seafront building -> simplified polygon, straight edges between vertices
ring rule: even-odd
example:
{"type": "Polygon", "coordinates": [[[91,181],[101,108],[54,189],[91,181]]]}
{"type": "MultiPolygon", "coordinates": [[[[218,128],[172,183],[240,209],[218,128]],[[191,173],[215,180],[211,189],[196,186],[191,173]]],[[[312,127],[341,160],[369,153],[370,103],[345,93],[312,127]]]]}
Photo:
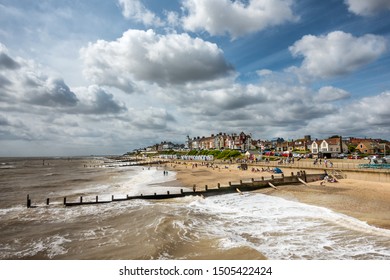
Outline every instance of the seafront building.
{"type": "Polygon", "coordinates": [[[134,150],[136,152],[147,154],[151,154],[159,152],[176,151],[227,150],[237,150],[251,154],[258,152],[267,155],[275,155],[292,157],[293,156],[308,154],[313,157],[323,157],[330,158],[343,157],[348,153],[360,153],[370,155],[379,154],[386,155],[390,154],[390,144],[388,140],[365,138],[344,137],[336,135],[325,139],[318,139],[312,140],[311,135],[305,135],[303,138],[286,140],[282,138],[275,138],[268,140],[253,139],[252,134],[242,133],[224,133],[220,132],[217,134],[212,134],[208,136],[199,136],[193,137],[187,136],[184,144],[176,144],[169,141],[165,141],[145,148],[134,150]]]}

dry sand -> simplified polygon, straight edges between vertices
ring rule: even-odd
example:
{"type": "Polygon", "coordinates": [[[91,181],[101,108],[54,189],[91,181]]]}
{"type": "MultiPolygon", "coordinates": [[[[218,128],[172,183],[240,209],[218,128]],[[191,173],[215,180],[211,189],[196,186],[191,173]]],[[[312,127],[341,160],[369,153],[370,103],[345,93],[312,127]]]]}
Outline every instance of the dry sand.
{"type": "MultiPolygon", "coordinates": [[[[327,183],[321,186],[319,182],[308,183],[308,186],[302,185],[279,186],[277,190],[270,188],[259,190],[259,192],[309,204],[328,208],[340,213],[348,215],[364,221],[373,226],[390,229],[390,183],[346,179],[342,179],[335,183],[327,183]]],[[[184,187],[192,188],[195,183],[198,189],[204,189],[206,184],[210,188],[215,188],[219,182],[224,187],[230,182],[237,183],[241,180],[245,181],[254,178],[269,177],[273,174],[270,172],[252,172],[250,168],[244,172],[237,168],[238,164],[227,165],[227,164],[220,165],[216,168],[206,167],[198,163],[198,167],[193,167],[193,162],[177,162],[167,165],[167,168],[177,171],[177,176],[178,184],[184,187]]],[[[288,169],[284,169],[285,175],[295,174],[298,170],[288,169]]],[[[315,171],[306,170],[307,173],[317,173],[320,171],[315,171]]]]}

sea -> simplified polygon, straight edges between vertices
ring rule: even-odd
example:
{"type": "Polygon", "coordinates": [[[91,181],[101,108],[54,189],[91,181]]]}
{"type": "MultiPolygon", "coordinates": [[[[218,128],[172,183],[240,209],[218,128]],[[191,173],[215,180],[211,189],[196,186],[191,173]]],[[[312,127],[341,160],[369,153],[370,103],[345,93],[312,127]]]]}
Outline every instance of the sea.
{"type": "Polygon", "coordinates": [[[191,196],[162,200],[131,200],[101,204],[66,207],[62,204],[65,196],[68,202],[82,200],[110,200],[113,194],[116,198],[132,195],[180,192],[181,187],[173,171],[165,172],[164,166],[134,166],[103,157],[65,158],[0,158],[0,259],[7,260],[182,260],[221,259],[260,259],[264,257],[271,260],[390,260],[390,231],[374,227],[354,218],[326,209],[259,193],[227,194],[209,197],[191,196]],[[31,200],[32,208],[27,208],[27,194],[31,200]]]}

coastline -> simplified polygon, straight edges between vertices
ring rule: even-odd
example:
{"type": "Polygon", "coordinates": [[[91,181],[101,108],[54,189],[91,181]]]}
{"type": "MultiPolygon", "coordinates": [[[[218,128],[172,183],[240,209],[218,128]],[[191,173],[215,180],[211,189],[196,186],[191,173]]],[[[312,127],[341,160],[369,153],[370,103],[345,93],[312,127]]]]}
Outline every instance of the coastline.
{"type": "MultiPolygon", "coordinates": [[[[390,183],[384,182],[367,181],[352,179],[341,179],[336,183],[328,183],[320,186],[320,182],[313,182],[306,185],[293,185],[279,186],[277,190],[270,188],[262,189],[255,192],[257,192],[303,203],[327,208],[339,213],[353,217],[373,226],[390,230],[390,183]]],[[[197,188],[204,188],[206,184],[210,188],[215,188],[217,184],[226,185],[230,182],[238,182],[241,180],[248,180],[251,178],[271,177],[272,173],[267,171],[261,172],[253,172],[249,169],[245,171],[239,170],[236,164],[216,165],[217,167],[207,167],[198,162],[196,167],[192,166],[196,162],[174,162],[166,165],[166,169],[177,172],[176,178],[178,186],[192,188],[195,183],[197,188]]],[[[289,169],[289,173],[292,172],[296,173],[301,170],[289,169]]],[[[310,170],[306,172],[314,172],[310,170]]]]}

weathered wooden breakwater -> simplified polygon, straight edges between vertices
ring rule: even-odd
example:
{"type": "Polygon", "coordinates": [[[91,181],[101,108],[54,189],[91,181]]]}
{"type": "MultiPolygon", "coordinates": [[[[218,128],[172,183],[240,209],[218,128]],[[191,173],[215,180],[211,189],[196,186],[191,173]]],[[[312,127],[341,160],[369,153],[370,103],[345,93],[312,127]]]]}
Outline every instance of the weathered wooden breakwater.
{"type": "MultiPolygon", "coordinates": [[[[307,174],[304,170],[295,174],[291,171],[291,176],[286,176],[282,173],[273,175],[269,178],[262,177],[259,179],[252,179],[248,181],[239,180],[241,181],[236,183],[231,182],[226,186],[221,186],[220,182],[218,185],[211,188],[207,185],[202,187],[194,185],[191,191],[181,189],[176,193],[167,192],[158,194],[157,193],[144,195],[144,194],[133,196],[125,195],[127,196],[116,197],[112,195],[110,200],[99,200],[98,195],[92,201],[90,197],[87,201],[83,196],[78,197],[77,202],[73,197],[71,201],[66,197],[63,198],[63,205],[68,207],[73,206],[89,205],[100,204],[131,200],[140,199],[158,200],[175,198],[189,196],[201,196],[205,197],[238,192],[240,193],[254,191],[259,189],[271,187],[275,188],[282,185],[301,184],[305,184],[311,182],[323,180],[327,173],[311,174],[307,174]]],[[[27,208],[38,207],[33,205],[29,194],[27,197],[27,208]]],[[[47,197],[45,205],[50,206],[50,199],[47,197]]]]}

